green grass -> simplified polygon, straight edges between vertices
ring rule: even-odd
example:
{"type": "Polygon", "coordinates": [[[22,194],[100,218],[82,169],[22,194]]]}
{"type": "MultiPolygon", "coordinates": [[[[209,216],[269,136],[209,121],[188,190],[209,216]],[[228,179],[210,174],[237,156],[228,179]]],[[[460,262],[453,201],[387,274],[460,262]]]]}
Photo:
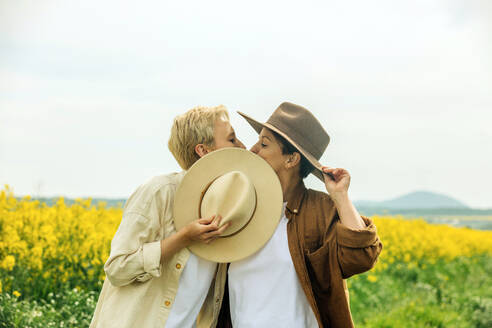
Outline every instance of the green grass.
{"type": "Polygon", "coordinates": [[[44,299],[39,300],[25,299],[21,299],[6,293],[0,293],[0,328],[28,328],[65,327],[69,328],[88,327],[92,318],[92,315],[96,305],[98,293],[93,291],[81,291],[65,289],[56,294],[51,293],[44,299]]]}
{"type": "Polygon", "coordinates": [[[377,281],[369,282],[366,277],[371,273],[362,275],[354,279],[349,279],[349,286],[351,298],[351,310],[357,327],[461,327],[471,327],[478,328],[492,327],[492,256],[479,256],[478,257],[457,259],[448,263],[442,261],[432,265],[427,265],[425,269],[419,268],[408,268],[403,265],[395,265],[383,272],[377,274],[377,281]]]}
{"type": "MultiPolygon", "coordinates": [[[[478,256],[473,258],[460,258],[447,263],[442,261],[432,265],[428,264],[423,268],[409,268],[402,264],[396,263],[386,270],[375,274],[371,272],[349,279],[352,313],[356,327],[373,328],[407,327],[411,328],[434,327],[471,327],[475,328],[492,327],[492,256],[478,256]],[[377,277],[376,281],[372,282],[367,279],[369,275],[377,277]]],[[[60,288],[56,294],[50,292],[44,299],[35,299],[27,295],[16,297],[6,292],[0,293],[0,328],[21,327],[43,328],[50,327],[88,327],[96,304],[99,291],[78,291],[67,288],[60,288]]]]}

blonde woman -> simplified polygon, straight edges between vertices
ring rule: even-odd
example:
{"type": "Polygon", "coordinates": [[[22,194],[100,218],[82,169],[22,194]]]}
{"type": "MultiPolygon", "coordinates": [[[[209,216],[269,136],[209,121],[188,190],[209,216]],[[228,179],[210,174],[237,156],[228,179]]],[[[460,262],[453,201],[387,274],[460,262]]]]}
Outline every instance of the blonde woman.
{"type": "Polygon", "coordinates": [[[110,255],[104,267],[106,277],[90,327],[146,328],[163,327],[214,327],[216,324],[225,282],[225,266],[202,259],[190,253],[186,247],[193,241],[209,243],[219,236],[228,226],[219,227],[220,217],[201,218],[191,223],[176,233],[172,217],[174,194],[187,169],[201,157],[214,150],[226,147],[245,147],[237,137],[230,124],[227,109],[223,106],[209,108],[205,107],[194,108],[174,119],[168,147],[183,170],[183,172],[157,176],[137,188],[125,204],[122,221],[112,241],[110,255]]]}

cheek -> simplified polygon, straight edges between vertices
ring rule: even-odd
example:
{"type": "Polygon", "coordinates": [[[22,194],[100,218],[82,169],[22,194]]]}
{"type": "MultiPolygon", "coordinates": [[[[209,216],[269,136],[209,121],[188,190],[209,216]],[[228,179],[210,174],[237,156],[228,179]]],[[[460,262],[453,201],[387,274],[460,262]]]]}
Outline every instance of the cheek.
{"type": "Polygon", "coordinates": [[[230,142],[227,140],[219,139],[215,141],[215,148],[218,149],[224,148],[226,147],[230,147],[232,146],[230,142]]]}
{"type": "Polygon", "coordinates": [[[258,155],[268,162],[268,163],[277,173],[281,165],[281,159],[273,153],[268,149],[262,149],[256,154],[258,155]]]}

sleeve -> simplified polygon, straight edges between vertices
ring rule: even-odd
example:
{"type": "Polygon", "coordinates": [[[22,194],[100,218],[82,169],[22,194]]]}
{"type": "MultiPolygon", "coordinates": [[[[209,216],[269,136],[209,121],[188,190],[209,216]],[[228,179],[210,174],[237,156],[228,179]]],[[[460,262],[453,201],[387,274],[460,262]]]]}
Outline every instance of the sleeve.
{"type": "Polygon", "coordinates": [[[366,229],[351,229],[344,225],[339,220],[336,224],[337,259],[341,269],[343,278],[345,279],[353,275],[361,273],[370,270],[375,264],[382,249],[382,244],[378,237],[376,227],[371,219],[361,216],[366,225],[366,229]]]}
{"type": "MultiPolygon", "coordinates": [[[[129,206],[130,210],[124,213],[119,227],[111,243],[111,251],[108,259],[104,266],[104,270],[109,281],[115,286],[124,286],[134,282],[144,282],[161,275],[161,240],[154,240],[158,233],[160,226],[159,211],[171,210],[167,206],[169,202],[164,192],[164,203],[158,200],[159,194],[151,195],[150,204],[145,207],[152,209],[145,215],[141,213],[145,211],[136,211],[134,206],[129,206]]],[[[142,201],[142,197],[136,197],[138,201],[142,201]]]]}

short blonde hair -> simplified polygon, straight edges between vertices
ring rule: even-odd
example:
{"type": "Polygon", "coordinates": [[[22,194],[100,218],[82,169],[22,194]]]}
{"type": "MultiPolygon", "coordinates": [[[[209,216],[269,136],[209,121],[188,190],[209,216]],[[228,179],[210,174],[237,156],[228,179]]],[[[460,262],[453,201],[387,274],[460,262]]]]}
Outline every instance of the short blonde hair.
{"type": "Polygon", "coordinates": [[[179,115],[174,119],[168,144],[169,149],[181,167],[185,170],[189,169],[200,157],[195,151],[196,144],[203,144],[210,147],[214,147],[214,127],[216,120],[220,119],[229,120],[229,115],[225,106],[220,105],[215,107],[210,107],[198,106],[181,115],[179,115]]]}

